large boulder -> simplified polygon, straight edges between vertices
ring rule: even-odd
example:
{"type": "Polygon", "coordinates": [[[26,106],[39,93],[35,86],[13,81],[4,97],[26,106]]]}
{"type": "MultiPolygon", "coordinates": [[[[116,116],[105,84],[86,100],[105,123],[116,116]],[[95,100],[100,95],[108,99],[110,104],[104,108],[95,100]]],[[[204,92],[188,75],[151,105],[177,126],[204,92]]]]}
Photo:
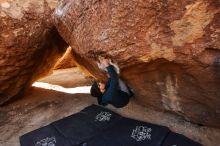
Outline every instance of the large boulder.
{"type": "Polygon", "coordinates": [[[177,1],[173,0],[168,1],[160,0],[149,1],[145,0],[129,0],[125,1],[119,0],[63,0],[59,4],[54,13],[56,26],[59,32],[64,39],[74,50],[77,57],[76,61],[96,78],[102,79],[102,74],[95,62],[99,55],[106,56],[112,59],[118,64],[121,69],[121,77],[126,80],[135,91],[136,99],[142,104],[146,106],[152,106],[157,109],[170,111],[178,114],[193,122],[206,125],[220,127],[220,94],[219,90],[220,84],[220,11],[220,5],[219,1],[213,0],[181,0],[177,1]]]}
{"type": "MultiPolygon", "coordinates": [[[[52,22],[51,16],[52,10],[48,5],[47,1],[41,0],[1,0],[0,3],[0,67],[0,105],[11,99],[17,97],[23,93],[30,85],[33,82],[42,76],[45,76],[53,67],[57,59],[61,57],[65,51],[67,47],[67,45],[63,39],[59,35],[57,31],[52,22]]],[[[55,5],[53,4],[51,7],[55,5]]]]}

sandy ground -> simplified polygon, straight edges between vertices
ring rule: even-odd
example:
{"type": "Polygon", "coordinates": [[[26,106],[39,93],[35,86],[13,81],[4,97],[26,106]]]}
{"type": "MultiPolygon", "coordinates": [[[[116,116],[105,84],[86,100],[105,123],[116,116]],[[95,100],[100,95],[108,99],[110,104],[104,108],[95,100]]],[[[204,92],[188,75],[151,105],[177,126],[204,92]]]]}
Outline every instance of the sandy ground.
{"type": "MultiPolygon", "coordinates": [[[[6,106],[0,108],[0,146],[20,146],[18,137],[28,132],[46,125],[54,121],[75,113],[92,104],[96,104],[96,100],[86,93],[76,93],[72,94],[51,90],[41,88],[37,87],[32,87],[26,94],[24,97],[6,106]]],[[[180,117],[169,113],[155,111],[148,107],[144,107],[139,105],[133,98],[127,107],[117,109],[111,106],[106,107],[126,117],[128,117],[169,127],[172,130],[176,132],[184,135],[207,146],[220,146],[220,129],[208,128],[209,127],[200,126],[190,123],[184,120],[180,117]]],[[[66,88],[73,88],[73,87],[90,85],[91,81],[87,79],[80,73],[78,69],[74,68],[75,69],[67,69],[55,71],[52,75],[45,78],[40,81],[44,82],[65,87],[66,88]]]]}

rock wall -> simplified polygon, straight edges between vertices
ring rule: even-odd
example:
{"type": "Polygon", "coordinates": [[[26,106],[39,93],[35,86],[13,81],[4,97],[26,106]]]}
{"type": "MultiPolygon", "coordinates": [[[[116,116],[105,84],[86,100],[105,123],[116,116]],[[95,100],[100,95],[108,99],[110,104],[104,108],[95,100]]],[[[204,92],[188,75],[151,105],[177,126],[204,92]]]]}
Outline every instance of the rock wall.
{"type": "Polygon", "coordinates": [[[69,47],[62,57],[58,60],[54,68],[55,70],[58,69],[64,69],[69,68],[76,67],[75,61],[74,61],[72,53],[72,49],[73,48],[69,47]]]}
{"type": "Polygon", "coordinates": [[[59,4],[54,13],[56,27],[61,35],[69,45],[73,48],[75,53],[78,58],[77,62],[95,77],[102,80],[101,72],[99,71],[95,62],[98,55],[106,56],[114,60],[121,67],[121,77],[127,81],[134,90],[137,98],[140,103],[146,106],[152,106],[157,109],[170,111],[183,116],[192,122],[211,126],[220,127],[220,94],[219,90],[220,80],[220,16],[220,2],[215,0],[181,0],[177,1],[171,0],[156,0],[152,1],[136,0],[123,1],[121,0],[62,0],[59,4]]]}
{"type": "Polygon", "coordinates": [[[0,66],[0,105],[8,101],[13,98],[15,98],[22,94],[30,85],[30,84],[38,79],[42,76],[47,75],[56,62],[62,55],[66,51],[67,45],[63,39],[59,35],[56,29],[52,23],[51,15],[52,11],[47,2],[43,0],[0,0],[0,66]]]}

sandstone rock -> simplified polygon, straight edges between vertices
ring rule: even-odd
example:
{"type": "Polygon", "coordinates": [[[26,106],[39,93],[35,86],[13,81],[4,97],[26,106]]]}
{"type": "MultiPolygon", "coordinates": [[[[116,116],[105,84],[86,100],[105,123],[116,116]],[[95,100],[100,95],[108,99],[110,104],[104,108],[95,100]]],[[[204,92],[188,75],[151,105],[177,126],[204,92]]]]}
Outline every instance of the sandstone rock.
{"type": "Polygon", "coordinates": [[[72,53],[72,49],[73,48],[69,47],[62,57],[58,60],[54,68],[55,69],[64,69],[74,67],[76,67],[75,61],[74,61],[72,53]]]}
{"type": "Polygon", "coordinates": [[[40,77],[46,75],[65,51],[67,46],[65,42],[59,35],[52,23],[51,14],[51,10],[48,5],[44,0],[1,0],[0,3],[0,70],[0,104],[4,103],[10,99],[14,98],[22,94],[29,85],[40,77]]]}
{"type": "Polygon", "coordinates": [[[220,18],[220,5],[219,1],[213,0],[187,0],[175,1],[153,0],[155,1],[133,0],[126,1],[116,0],[107,1],[93,0],[63,0],[59,4],[54,13],[56,26],[61,35],[69,45],[73,48],[76,55],[79,58],[77,62],[95,77],[101,79],[101,72],[97,69],[96,60],[98,55],[106,56],[114,60],[120,67],[122,71],[121,75],[130,85],[134,90],[137,98],[139,102],[146,106],[150,105],[157,109],[170,111],[178,114],[193,122],[210,126],[220,127],[220,94],[219,90],[220,80],[220,18]]]}
{"type": "Polygon", "coordinates": [[[49,7],[53,10],[57,7],[58,3],[58,0],[46,0],[46,2],[47,2],[49,7]]]}

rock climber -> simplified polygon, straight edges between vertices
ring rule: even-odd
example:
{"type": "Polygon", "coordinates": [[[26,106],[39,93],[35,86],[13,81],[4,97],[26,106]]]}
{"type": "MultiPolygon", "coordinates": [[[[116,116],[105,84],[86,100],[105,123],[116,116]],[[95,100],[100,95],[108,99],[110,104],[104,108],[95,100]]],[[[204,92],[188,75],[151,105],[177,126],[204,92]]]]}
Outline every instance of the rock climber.
{"type": "Polygon", "coordinates": [[[130,97],[131,97],[134,95],[130,88],[119,78],[117,73],[116,71],[116,67],[114,67],[111,63],[110,65],[110,60],[102,57],[98,59],[100,60],[99,61],[100,65],[104,67],[107,71],[109,76],[108,81],[105,83],[101,81],[95,81],[92,85],[91,89],[90,90],[91,95],[97,98],[98,104],[105,106],[109,104],[111,104],[115,107],[120,108],[126,106],[129,102],[130,97]]]}

